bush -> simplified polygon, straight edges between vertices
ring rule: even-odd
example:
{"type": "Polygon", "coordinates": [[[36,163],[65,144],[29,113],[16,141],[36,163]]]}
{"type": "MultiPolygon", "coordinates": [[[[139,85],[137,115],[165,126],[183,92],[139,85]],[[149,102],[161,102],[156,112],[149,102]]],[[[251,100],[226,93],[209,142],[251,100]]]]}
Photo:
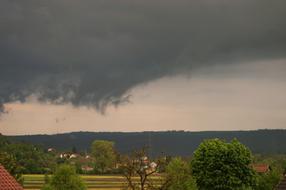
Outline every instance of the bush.
{"type": "Polygon", "coordinates": [[[58,167],[55,173],[52,177],[50,183],[44,186],[42,190],[51,190],[49,189],[58,190],[85,190],[86,188],[81,178],[76,173],[75,168],[69,165],[63,164],[58,167]]]}
{"type": "Polygon", "coordinates": [[[258,190],[273,190],[274,188],[279,182],[281,178],[281,173],[280,173],[275,169],[263,174],[258,174],[257,177],[257,186],[253,189],[258,190]]]}

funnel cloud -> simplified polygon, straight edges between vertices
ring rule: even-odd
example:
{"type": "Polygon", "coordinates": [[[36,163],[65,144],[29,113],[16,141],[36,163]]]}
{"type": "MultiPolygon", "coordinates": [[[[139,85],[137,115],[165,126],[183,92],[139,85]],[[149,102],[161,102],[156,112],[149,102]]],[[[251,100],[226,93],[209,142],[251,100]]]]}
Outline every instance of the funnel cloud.
{"type": "Polygon", "coordinates": [[[286,26],[285,22],[286,14],[286,0],[202,0],[198,1],[176,0],[147,0],[143,1],[135,0],[48,0],[28,0],[24,1],[10,0],[1,0],[0,5],[0,112],[4,111],[5,104],[17,101],[24,102],[31,96],[36,96],[39,101],[57,104],[71,104],[75,106],[83,106],[94,107],[101,111],[108,105],[118,105],[127,101],[129,97],[128,92],[134,87],[163,77],[181,74],[188,74],[197,68],[206,67],[217,64],[234,64],[251,61],[262,60],[283,59],[286,55],[286,26]]]}

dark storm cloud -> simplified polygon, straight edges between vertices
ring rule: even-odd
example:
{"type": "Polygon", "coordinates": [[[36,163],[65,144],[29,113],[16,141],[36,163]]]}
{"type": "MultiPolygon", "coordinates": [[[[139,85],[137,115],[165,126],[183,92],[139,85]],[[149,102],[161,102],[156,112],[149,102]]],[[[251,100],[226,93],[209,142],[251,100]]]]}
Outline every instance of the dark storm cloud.
{"type": "Polygon", "coordinates": [[[147,0],[143,1],[135,0],[29,0],[22,1],[12,0],[0,0],[0,110],[4,111],[2,104],[17,100],[24,101],[29,95],[36,95],[42,101],[47,101],[55,103],[71,103],[76,106],[83,105],[94,106],[100,109],[109,104],[117,104],[128,98],[126,94],[128,90],[136,85],[143,83],[165,76],[188,71],[195,67],[218,63],[230,63],[248,60],[265,59],[271,59],[275,57],[286,57],[286,26],[285,22],[286,14],[286,0],[202,0],[198,1],[176,0],[147,0]]]}

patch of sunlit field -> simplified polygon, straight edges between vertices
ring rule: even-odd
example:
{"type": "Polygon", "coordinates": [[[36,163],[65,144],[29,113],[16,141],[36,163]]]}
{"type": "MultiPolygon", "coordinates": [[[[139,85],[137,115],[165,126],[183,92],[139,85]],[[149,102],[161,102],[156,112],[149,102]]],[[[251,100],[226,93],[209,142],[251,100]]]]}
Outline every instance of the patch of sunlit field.
{"type": "MultiPolygon", "coordinates": [[[[81,175],[81,177],[89,190],[118,190],[122,189],[126,186],[126,182],[124,178],[122,176],[118,175],[81,175]]],[[[44,185],[45,177],[44,175],[32,174],[34,175],[24,175],[24,183],[23,185],[25,190],[39,190],[44,185]]],[[[160,176],[152,177],[154,181],[160,180],[160,176]]],[[[136,182],[140,178],[135,178],[136,182]]]]}

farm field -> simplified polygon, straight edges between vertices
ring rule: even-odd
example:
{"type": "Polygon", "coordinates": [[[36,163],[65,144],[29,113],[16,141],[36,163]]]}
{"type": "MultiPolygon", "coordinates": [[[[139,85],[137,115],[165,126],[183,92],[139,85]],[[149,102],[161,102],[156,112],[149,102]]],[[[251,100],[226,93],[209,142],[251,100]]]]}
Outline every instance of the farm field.
{"type": "MultiPolygon", "coordinates": [[[[88,189],[89,190],[118,190],[122,189],[127,186],[126,185],[125,179],[121,176],[117,175],[81,175],[81,177],[85,183],[88,189]]],[[[39,190],[44,184],[44,175],[23,175],[24,179],[24,183],[23,185],[25,190],[39,190]]],[[[153,177],[153,180],[159,182],[159,177],[153,177]]]]}

